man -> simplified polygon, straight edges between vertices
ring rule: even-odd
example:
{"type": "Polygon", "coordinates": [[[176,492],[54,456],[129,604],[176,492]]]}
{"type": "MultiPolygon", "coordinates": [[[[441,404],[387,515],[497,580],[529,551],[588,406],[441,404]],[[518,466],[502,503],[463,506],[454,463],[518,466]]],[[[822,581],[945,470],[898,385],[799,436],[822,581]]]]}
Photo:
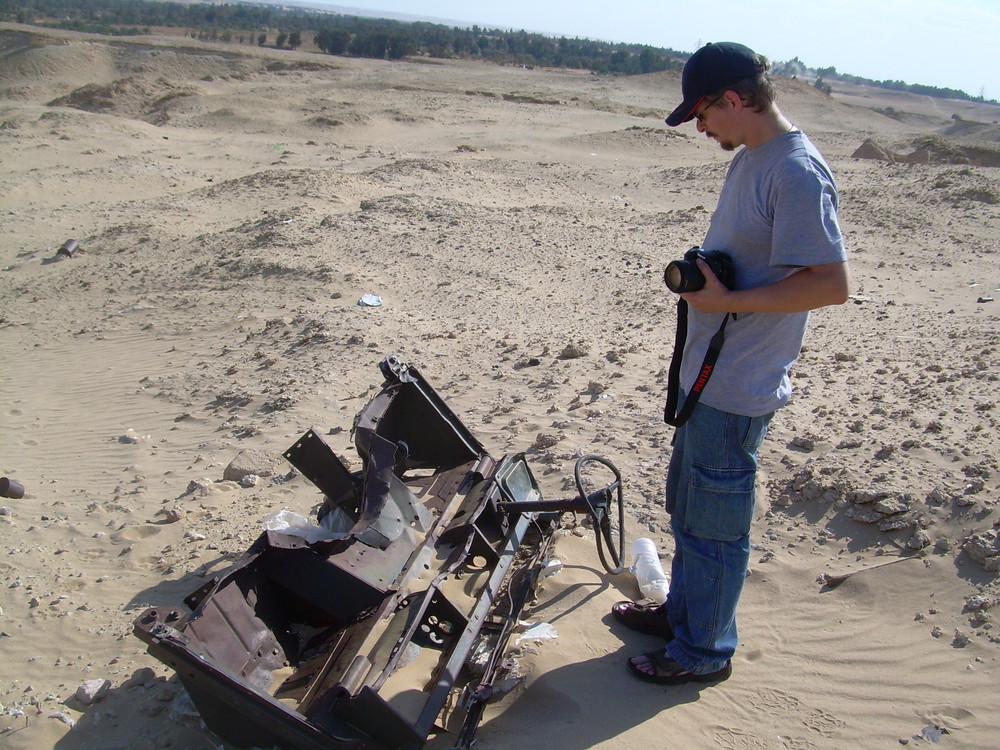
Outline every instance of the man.
{"type": "Polygon", "coordinates": [[[776,107],[766,59],[740,43],[707,44],[691,56],[682,73],[683,101],[665,121],[672,127],[694,119],[697,129],[726,149],[736,151],[702,248],[727,252],[736,268],[735,289],[726,288],[702,259],[697,261],[706,283],[701,290],[681,293],[689,312],[680,376],[681,389],[692,390],[711,340],[728,312],[732,314],[718,359],[689,419],[676,430],[666,483],[666,503],[675,540],[669,597],[663,606],[620,601],[612,610],[614,617],[633,629],[667,637],[666,648],[628,659],[628,668],[639,678],[659,684],[710,683],[729,678],[738,641],[735,614],[749,562],[749,533],[754,511],[757,451],[774,411],[787,403],[791,394],[789,371],[800,351],[810,310],[847,301],[849,281],[844,245],[837,218],[838,195],[830,169],[810,141],[776,107]]]}

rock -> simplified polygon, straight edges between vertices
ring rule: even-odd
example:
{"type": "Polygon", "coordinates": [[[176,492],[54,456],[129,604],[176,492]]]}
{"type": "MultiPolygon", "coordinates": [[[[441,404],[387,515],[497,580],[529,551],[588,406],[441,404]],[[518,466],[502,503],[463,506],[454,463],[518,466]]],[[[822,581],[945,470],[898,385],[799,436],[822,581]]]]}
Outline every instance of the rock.
{"type": "Polygon", "coordinates": [[[918,521],[918,516],[914,513],[906,512],[884,517],[877,523],[880,530],[885,532],[908,528],[916,525],[918,521]]]}
{"type": "Polygon", "coordinates": [[[167,523],[174,523],[182,519],[185,512],[179,508],[174,507],[174,508],[165,509],[161,512],[167,523]]]}
{"type": "Polygon", "coordinates": [[[156,673],[151,667],[143,667],[137,670],[136,670],[130,682],[133,685],[147,685],[152,683],[156,678],[156,673]]]}
{"type": "Polygon", "coordinates": [[[900,490],[889,487],[873,487],[865,489],[856,489],[851,491],[848,496],[851,501],[856,504],[868,504],[898,495],[902,494],[900,490]]]}
{"type": "Polygon", "coordinates": [[[214,484],[214,480],[207,478],[200,478],[202,479],[191,480],[187,486],[186,491],[188,493],[192,493],[198,491],[205,491],[214,484]]]}
{"type": "Polygon", "coordinates": [[[111,681],[107,679],[94,679],[83,682],[79,685],[76,691],[75,696],[78,701],[85,705],[90,705],[100,700],[109,692],[111,685],[111,681]]]}
{"type": "Polygon", "coordinates": [[[808,434],[806,435],[796,436],[791,440],[790,445],[801,450],[808,452],[815,450],[818,439],[816,436],[808,434]]]}
{"type": "Polygon", "coordinates": [[[904,512],[910,509],[910,503],[908,495],[904,494],[896,497],[883,498],[875,502],[873,509],[885,515],[891,515],[904,512]]]}
{"type": "Polygon", "coordinates": [[[253,487],[257,485],[260,479],[259,475],[253,474],[247,474],[241,480],[240,478],[239,484],[244,488],[248,488],[253,487]]]}
{"type": "Polygon", "coordinates": [[[998,603],[998,598],[982,594],[977,594],[966,598],[965,611],[982,611],[990,608],[998,603]]]}
{"type": "Polygon", "coordinates": [[[241,482],[247,475],[255,475],[259,477],[270,477],[274,472],[274,467],[279,460],[278,456],[268,451],[256,449],[249,449],[240,452],[224,470],[223,479],[227,481],[241,482]]]}
{"type": "Polygon", "coordinates": [[[528,367],[532,367],[537,366],[541,364],[541,360],[537,357],[528,357],[520,360],[512,366],[515,370],[522,369],[528,367]]]}
{"type": "Polygon", "coordinates": [[[937,539],[934,545],[934,552],[940,554],[944,554],[950,551],[952,546],[950,540],[944,537],[937,539]]]}
{"type": "Polygon", "coordinates": [[[982,565],[985,570],[993,572],[1000,571],[1000,540],[996,531],[991,529],[968,537],[963,544],[962,548],[970,558],[982,565]]]}
{"type": "Polygon", "coordinates": [[[909,549],[918,550],[926,548],[931,544],[931,540],[928,534],[922,530],[917,530],[907,542],[906,545],[909,549]]]}
{"type": "Polygon", "coordinates": [[[536,437],[534,442],[532,448],[536,450],[543,450],[554,446],[561,440],[560,436],[555,435],[548,433],[539,433],[536,437]]]}
{"type": "Polygon", "coordinates": [[[566,345],[561,352],[560,356],[566,359],[573,359],[587,356],[588,350],[584,344],[575,344],[571,343],[566,345]]]}
{"type": "Polygon", "coordinates": [[[820,501],[830,503],[834,503],[841,499],[841,488],[836,484],[828,486],[819,479],[811,478],[803,482],[796,482],[796,489],[801,499],[808,501],[820,501]]]}
{"type": "Polygon", "coordinates": [[[894,454],[896,449],[895,446],[890,446],[886,445],[881,447],[874,455],[875,460],[887,460],[894,454]]]}
{"type": "Polygon", "coordinates": [[[944,503],[950,499],[950,496],[946,492],[939,488],[934,488],[927,496],[927,500],[932,503],[940,505],[944,503]]]}
{"type": "Polygon", "coordinates": [[[897,160],[905,163],[918,164],[931,164],[931,152],[926,149],[917,149],[909,154],[901,155],[897,153],[896,157],[897,160]]]}
{"type": "Polygon", "coordinates": [[[847,511],[848,517],[859,522],[872,524],[878,522],[883,519],[883,516],[869,507],[850,506],[847,511]]]}
{"type": "Polygon", "coordinates": [[[171,702],[176,698],[180,691],[174,686],[166,683],[159,686],[154,693],[154,699],[161,702],[171,702]]]}
{"type": "Polygon", "coordinates": [[[852,153],[851,158],[876,160],[890,162],[895,161],[891,152],[875,143],[872,139],[867,139],[852,153]]]}
{"type": "Polygon", "coordinates": [[[981,478],[977,478],[967,484],[964,488],[964,494],[968,495],[971,494],[976,494],[981,492],[986,488],[985,480],[981,478]]]}

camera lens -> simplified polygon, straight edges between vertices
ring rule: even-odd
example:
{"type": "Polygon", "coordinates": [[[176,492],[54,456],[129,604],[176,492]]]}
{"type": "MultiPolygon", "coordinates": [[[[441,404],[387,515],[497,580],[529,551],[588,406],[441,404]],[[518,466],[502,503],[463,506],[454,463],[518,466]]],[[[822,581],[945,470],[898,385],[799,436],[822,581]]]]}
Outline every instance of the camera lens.
{"type": "Polygon", "coordinates": [[[672,262],[666,267],[664,279],[667,287],[673,291],[677,291],[683,279],[682,273],[676,262],[672,262]]]}
{"type": "Polygon", "coordinates": [[[664,275],[665,284],[672,292],[680,293],[696,291],[704,286],[704,277],[695,263],[685,260],[673,261],[667,265],[664,275]]]}

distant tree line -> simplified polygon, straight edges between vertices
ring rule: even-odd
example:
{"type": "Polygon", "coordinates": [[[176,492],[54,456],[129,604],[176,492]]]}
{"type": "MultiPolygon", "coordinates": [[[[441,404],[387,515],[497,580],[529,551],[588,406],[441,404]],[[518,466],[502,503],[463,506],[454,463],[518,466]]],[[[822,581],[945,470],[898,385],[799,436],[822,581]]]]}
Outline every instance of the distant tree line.
{"type": "MultiPolygon", "coordinates": [[[[315,46],[328,54],[395,60],[413,56],[480,59],[501,64],[573,68],[613,74],[641,74],[682,67],[688,55],[665,48],[544,35],[512,30],[458,27],[422,22],[404,22],[245,2],[217,4],[166,2],[154,0],[0,0],[0,20],[108,34],[149,34],[152,27],[188,28],[192,36],[213,40],[266,44],[270,33],[275,33],[274,46],[296,48],[303,43],[303,32],[311,32],[315,46]]],[[[959,90],[893,81],[877,81],[840,73],[832,67],[810,71],[818,78],[818,89],[827,90],[831,79],[930,96],[995,103],[959,90]]],[[[806,67],[796,58],[774,66],[779,75],[795,75],[806,67]]]]}
{"type": "Polygon", "coordinates": [[[900,80],[870,80],[854,75],[837,72],[835,67],[830,67],[817,70],[823,78],[873,86],[889,90],[933,97],[985,102],[982,96],[972,96],[962,90],[938,87],[921,84],[910,84],[900,80]]]}
{"type": "Polygon", "coordinates": [[[391,59],[420,55],[444,58],[470,58],[508,64],[577,68],[602,73],[629,74],[648,73],[682,66],[685,55],[670,50],[634,44],[611,43],[575,38],[558,38],[522,31],[454,27],[423,22],[411,23],[251,3],[213,4],[187,4],[149,0],[0,0],[0,20],[100,33],[150,33],[151,27],[175,27],[192,29],[195,35],[214,40],[232,41],[234,37],[260,43],[260,33],[278,32],[286,42],[296,33],[313,32],[316,46],[329,54],[391,59]]]}
{"type": "Polygon", "coordinates": [[[833,67],[810,69],[796,57],[789,61],[776,64],[773,71],[778,74],[791,77],[808,75],[816,78],[814,86],[825,93],[832,93],[831,80],[864,85],[890,90],[933,97],[982,102],[993,104],[1000,103],[994,100],[988,100],[981,96],[972,96],[961,90],[918,84],[911,84],[898,80],[875,80],[839,72],[833,67]]]}

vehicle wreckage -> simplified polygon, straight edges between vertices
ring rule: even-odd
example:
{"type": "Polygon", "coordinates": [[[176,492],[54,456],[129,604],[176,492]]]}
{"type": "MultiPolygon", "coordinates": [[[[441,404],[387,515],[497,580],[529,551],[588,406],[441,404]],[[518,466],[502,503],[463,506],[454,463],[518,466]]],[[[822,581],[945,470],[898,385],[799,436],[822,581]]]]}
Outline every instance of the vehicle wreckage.
{"type": "Polygon", "coordinates": [[[325,495],[317,518],[332,537],[315,542],[283,531],[266,530],[230,569],[183,599],[188,611],[169,606],[148,608],[134,623],[134,633],[147,644],[149,653],[175,671],[208,728],[232,745],[306,750],[419,750],[431,734],[447,725],[457,748],[470,747],[486,704],[511,666],[505,658],[506,645],[549,557],[553,537],[565,512],[586,513],[593,522],[601,562],[611,575],[621,572],[624,547],[622,485],[619,471],[603,457],[583,456],[574,467],[578,496],[563,500],[544,500],[523,453],[494,460],[415,368],[390,355],[379,364],[385,380],[379,393],[356,416],[352,435],[364,467],[351,473],[317,432],[309,430],[285,452],[284,457],[325,495]],[[586,492],[584,470],[591,463],[612,481],[596,491],[586,492]]]}

